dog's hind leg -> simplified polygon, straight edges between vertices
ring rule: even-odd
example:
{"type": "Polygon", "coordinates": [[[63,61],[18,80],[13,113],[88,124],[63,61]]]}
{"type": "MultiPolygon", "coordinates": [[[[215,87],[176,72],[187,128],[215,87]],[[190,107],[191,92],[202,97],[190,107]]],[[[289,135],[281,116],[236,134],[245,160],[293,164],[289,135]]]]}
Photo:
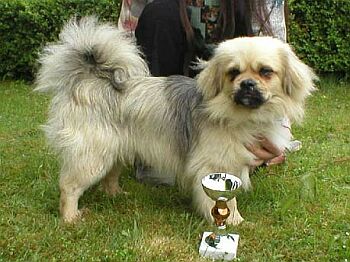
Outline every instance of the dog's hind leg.
{"type": "Polygon", "coordinates": [[[97,182],[106,174],[106,170],[110,169],[112,165],[106,168],[106,163],[102,161],[97,161],[95,157],[92,161],[86,161],[76,162],[69,165],[64,165],[61,172],[59,184],[60,184],[60,210],[61,216],[64,222],[70,223],[75,221],[79,219],[82,214],[82,210],[78,210],[78,202],[80,197],[84,192],[84,191],[97,182]]]}
{"type": "Polygon", "coordinates": [[[119,193],[123,193],[124,192],[120,186],[119,185],[119,178],[121,170],[118,167],[116,163],[112,168],[102,180],[102,186],[104,190],[108,195],[113,196],[114,196],[119,193]]]}

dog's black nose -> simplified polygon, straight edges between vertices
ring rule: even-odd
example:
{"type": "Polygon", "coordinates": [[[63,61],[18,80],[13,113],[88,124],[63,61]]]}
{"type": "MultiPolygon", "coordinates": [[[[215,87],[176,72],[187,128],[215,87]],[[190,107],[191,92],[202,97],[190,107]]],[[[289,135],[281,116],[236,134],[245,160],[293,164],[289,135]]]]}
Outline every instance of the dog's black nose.
{"type": "Polygon", "coordinates": [[[245,79],[247,80],[243,80],[240,84],[240,86],[242,89],[246,89],[248,91],[254,91],[254,88],[256,88],[257,84],[254,80],[250,79],[245,79]]]}
{"type": "Polygon", "coordinates": [[[251,79],[246,79],[241,82],[239,87],[241,87],[239,89],[234,95],[233,99],[236,104],[244,106],[248,108],[250,108],[254,109],[260,107],[265,101],[265,100],[261,92],[259,91],[257,82],[255,80],[251,79]]]}

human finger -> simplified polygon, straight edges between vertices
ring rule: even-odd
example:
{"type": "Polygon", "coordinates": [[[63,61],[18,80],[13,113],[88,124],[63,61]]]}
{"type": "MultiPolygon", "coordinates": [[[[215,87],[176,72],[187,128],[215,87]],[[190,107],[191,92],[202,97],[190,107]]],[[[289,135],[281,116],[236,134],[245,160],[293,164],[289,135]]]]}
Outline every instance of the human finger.
{"type": "Polygon", "coordinates": [[[278,156],[282,154],[284,150],[284,148],[280,148],[275,145],[269,140],[263,137],[259,141],[260,144],[265,150],[274,155],[274,157],[278,156]]]}
{"type": "Polygon", "coordinates": [[[267,161],[275,157],[276,157],[276,155],[270,152],[265,149],[255,145],[246,145],[246,147],[250,152],[256,156],[257,160],[262,160],[267,161]]]}

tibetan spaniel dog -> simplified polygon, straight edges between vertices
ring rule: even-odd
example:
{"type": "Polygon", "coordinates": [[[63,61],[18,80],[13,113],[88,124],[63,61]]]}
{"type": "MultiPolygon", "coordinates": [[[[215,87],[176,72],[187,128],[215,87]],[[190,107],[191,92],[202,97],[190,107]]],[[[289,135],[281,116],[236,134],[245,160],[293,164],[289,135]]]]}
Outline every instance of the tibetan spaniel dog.
{"type": "MultiPolygon", "coordinates": [[[[91,186],[100,181],[105,191],[112,196],[122,191],[118,182],[123,166],[133,163],[137,157],[144,163],[154,168],[161,175],[174,177],[180,190],[191,195],[193,208],[206,219],[212,220],[211,209],[214,203],[202,190],[201,179],[209,173],[224,172],[240,177],[244,190],[250,187],[249,170],[254,156],[245,146],[257,144],[262,135],[282,149],[289,143],[289,138],[282,136],[280,118],[287,118],[292,122],[300,122],[303,116],[305,98],[315,89],[314,82],[317,78],[313,71],[295,55],[289,45],[271,37],[245,37],[228,40],[219,44],[211,60],[201,63],[202,70],[195,79],[177,75],[166,77],[152,77],[142,54],[132,39],[112,25],[101,23],[94,17],[84,17],[78,21],[74,19],[66,23],[57,42],[47,45],[40,56],[40,67],[36,81],[36,90],[53,94],[47,123],[44,127],[49,143],[58,154],[61,168],[59,181],[60,195],[60,212],[64,221],[72,222],[82,216],[77,204],[80,196],[91,186]]],[[[227,224],[238,224],[243,220],[236,207],[236,199],[227,202],[232,211],[227,224]]]]}

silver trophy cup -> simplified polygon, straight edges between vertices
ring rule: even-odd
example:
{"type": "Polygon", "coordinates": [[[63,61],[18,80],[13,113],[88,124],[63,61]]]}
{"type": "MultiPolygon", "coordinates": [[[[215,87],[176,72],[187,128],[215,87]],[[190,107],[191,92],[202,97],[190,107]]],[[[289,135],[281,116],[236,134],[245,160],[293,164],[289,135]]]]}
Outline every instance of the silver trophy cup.
{"type": "Polygon", "coordinates": [[[239,235],[235,234],[230,234],[226,232],[226,221],[230,214],[230,210],[227,205],[228,201],[233,199],[237,194],[242,183],[238,177],[227,173],[210,173],[202,179],[202,185],[205,192],[215,203],[211,211],[216,227],[215,232],[204,232],[200,246],[199,252],[202,256],[214,259],[233,260],[236,256],[236,254],[238,245],[239,235]]]}

